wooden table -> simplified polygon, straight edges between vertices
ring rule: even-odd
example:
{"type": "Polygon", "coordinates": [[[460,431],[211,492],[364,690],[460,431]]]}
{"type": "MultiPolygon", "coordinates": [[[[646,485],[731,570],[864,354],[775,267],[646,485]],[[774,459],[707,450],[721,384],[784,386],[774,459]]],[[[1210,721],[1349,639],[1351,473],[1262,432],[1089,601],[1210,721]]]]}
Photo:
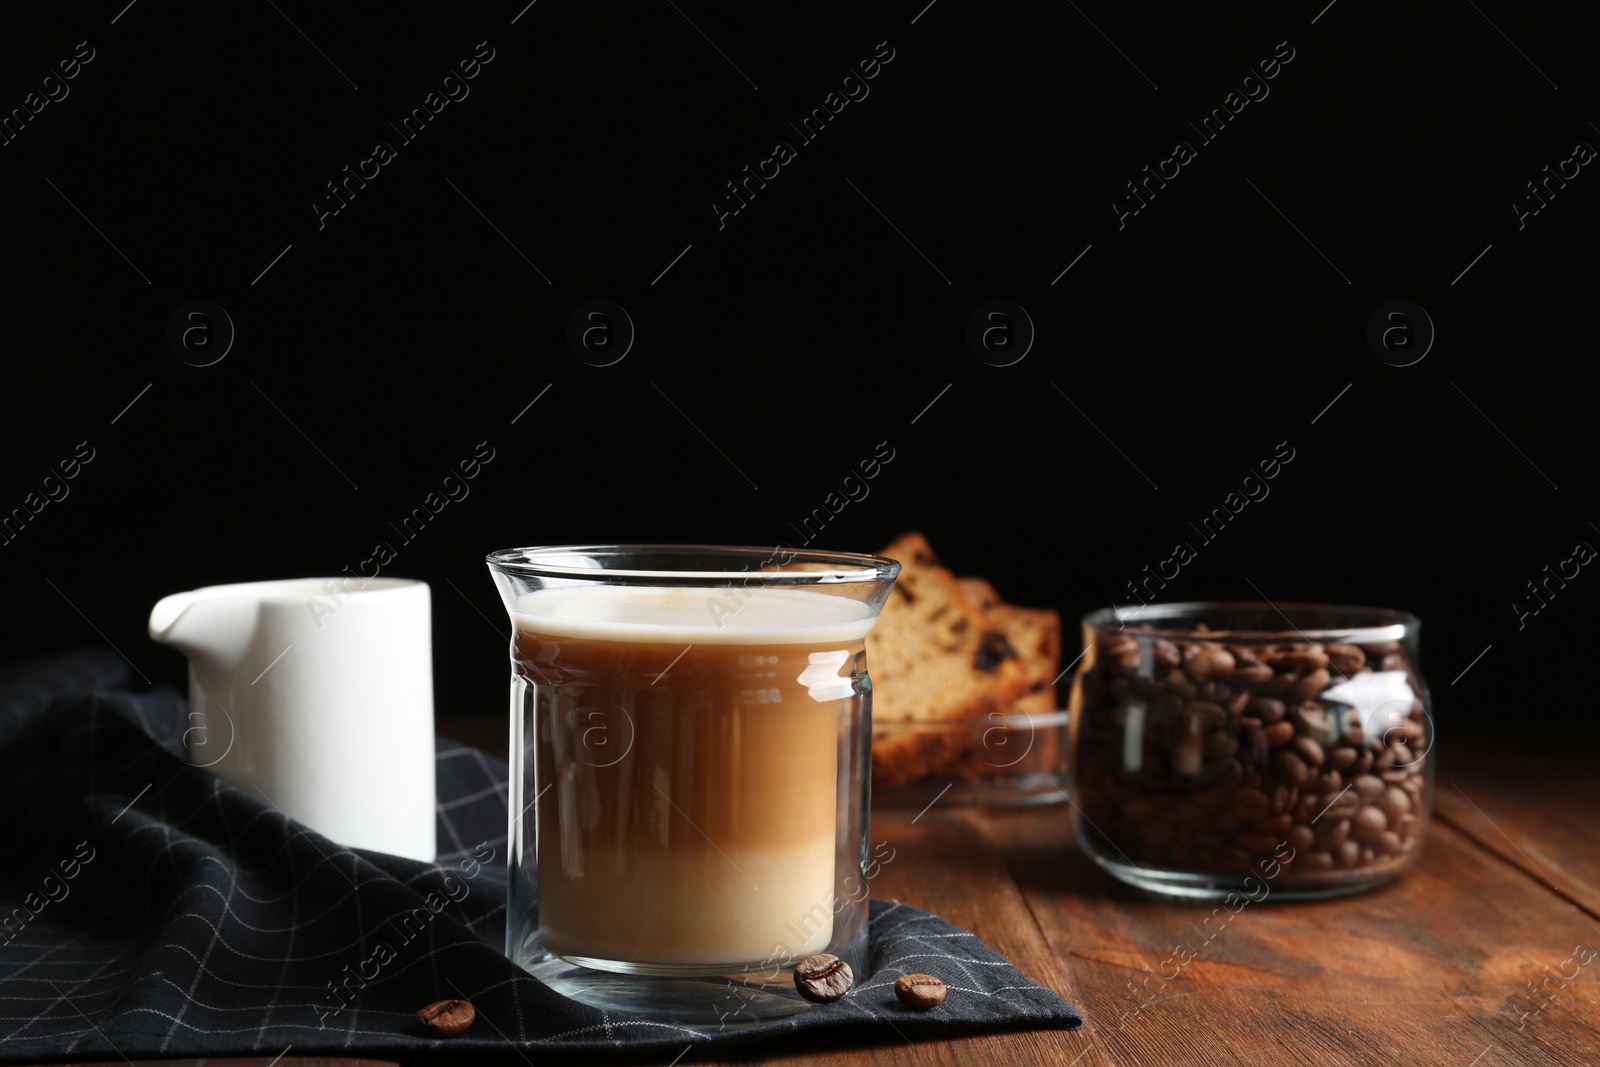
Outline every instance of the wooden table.
{"type": "MultiPolygon", "coordinates": [[[[1584,752],[1515,754],[1501,746],[1439,743],[1435,819],[1420,863],[1390,885],[1360,896],[1309,903],[1260,902],[1205,928],[1215,905],[1173,903],[1121,886],[1075,849],[1066,805],[1007,810],[965,810],[937,804],[925,814],[875,812],[872,838],[892,842],[896,854],[873,885],[874,894],[914,903],[974,932],[1033,978],[1076,1003],[1087,1021],[1082,1030],[991,1033],[909,1043],[890,1030],[872,1046],[810,1042],[719,1056],[696,1052],[678,1064],[945,1065],[989,1064],[1166,1065],[1350,1064],[1485,1067],[1600,1064],[1600,954],[1600,907],[1600,780],[1584,752]],[[1179,968],[1174,951],[1182,944],[1196,957],[1179,968]]],[[[458,736],[504,751],[504,732],[455,727],[458,736]]]]}
{"type": "MultiPolygon", "coordinates": [[[[1303,1064],[1600,1065],[1600,782],[1586,757],[1510,756],[1490,748],[1453,748],[1440,742],[1434,823],[1420,864],[1389,885],[1364,895],[1311,903],[1260,902],[1212,920],[1214,904],[1171,903],[1119,885],[1074,848],[1066,806],[1015,811],[931,811],[912,825],[908,816],[875,816],[873,835],[893,842],[897,855],[873,890],[927,908],[974,932],[1029,974],[1077,1004],[1087,1022],[1080,1032],[1022,1032],[917,1044],[887,1042],[872,1052],[872,1062],[887,1064],[1303,1064]],[[1180,944],[1196,957],[1181,967],[1180,944]]],[[[806,1064],[867,1063],[865,1054],[841,1050],[803,1058],[806,1064]]],[[[731,1061],[782,1065],[796,1059],[777,1052],[731,1061]]]]}

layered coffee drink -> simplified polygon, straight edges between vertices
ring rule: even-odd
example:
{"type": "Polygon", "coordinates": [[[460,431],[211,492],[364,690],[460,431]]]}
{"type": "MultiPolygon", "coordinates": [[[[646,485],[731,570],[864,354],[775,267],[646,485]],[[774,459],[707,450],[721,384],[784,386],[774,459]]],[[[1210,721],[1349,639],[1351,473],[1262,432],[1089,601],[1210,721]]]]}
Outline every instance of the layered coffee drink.
{"type": "Polygon", "coordinates": [[[857,910],[836,907],[841,874],[859,875],[866,814],[859,788],[865,708],[864,640],[876,612],[852,596],[789,588],[727,589],[554,586],[525,594],[515,600],[513,661],[524,703],[512,737],[533,777],[524,783],[522,840],[536,842],[539,937],[546,951],[578,964],[623,971],[737,968],[784,963],[839,943],[836,921],[859,921],[857,910]]]}

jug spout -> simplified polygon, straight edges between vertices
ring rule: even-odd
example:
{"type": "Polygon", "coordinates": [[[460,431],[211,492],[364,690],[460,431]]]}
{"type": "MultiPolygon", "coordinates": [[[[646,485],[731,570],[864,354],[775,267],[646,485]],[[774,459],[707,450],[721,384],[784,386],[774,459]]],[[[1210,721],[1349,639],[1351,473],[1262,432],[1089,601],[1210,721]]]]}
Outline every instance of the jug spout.
{"type": "Polygon", "coordinates": [[[243,657],[253,640],[258,612],[256,599],[201,589],[167,596],[152,608],[148,624],[149,635],[154,640],[183,652],[192,661],[220,667],[233,664],[243,657]]]}
{"type": "Polygon", "coordinates": [[[174,643],[171,637],[173,629],[190,606],[200,599],[199,594],[190,591],[167,596],[158,602],[152,609],[148,625],[149,636],[160,643],[174,643]]]}

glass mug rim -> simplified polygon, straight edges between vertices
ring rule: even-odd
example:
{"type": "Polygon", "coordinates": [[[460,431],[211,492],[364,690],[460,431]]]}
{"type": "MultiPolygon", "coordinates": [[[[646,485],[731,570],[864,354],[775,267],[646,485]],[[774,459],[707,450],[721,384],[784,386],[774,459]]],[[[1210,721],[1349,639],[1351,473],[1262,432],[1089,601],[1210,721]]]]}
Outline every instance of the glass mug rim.
{"type": "Polygon", "coordinates": [[[1239,643],[1293,639],[1363,643],[1414,638],[1420,633],[1421,621],[1415,614],[1397,609],[1310,602],[1231,601],[1216,600],[1126,605],[1115,605],[1084,614],[1081,624],[1099,634],[1122,633],[1134,638],[1180,635],[1186,640],[1239,643]],[[1243,627],[1195,632],[1191,625],[1205,621],[1209,626],[1217,616],[1232,613],[1272,613],[1285,624],[1276,628],[1243,627]],[[1324,623],[1316,626],[1297,626],[1297,618],[1316,617],[1324,623]],[[1154,629],[1135,629],[1136,623],[1155,623],[1154,629]],[[1326,625],[1332,619],[1345,624],[1326,625]]]}
{"type": "Polygon", "coordinates": [[[487,554],[485,561],[492,568],[510,574],[614,584],[626,583],[653,584],[677,582],[736,581],[773,587],[829,584],[881,583],[896,578],[902,566],[897,561],[876,555],[782,547],[732,546],[684,544],[591,544],[525,547],[499,550],[487,554]],[[611,567],[603,563],[641,558],[682,562],[683,566],[611,567]],[[780,567],[801,563],[820,569],[794,570],[759,570],[751,566],[773,563],[781,553],[789,558],[780,567]],[[576,558],[598,561],[602,565],[573,565],[576,558]]]}

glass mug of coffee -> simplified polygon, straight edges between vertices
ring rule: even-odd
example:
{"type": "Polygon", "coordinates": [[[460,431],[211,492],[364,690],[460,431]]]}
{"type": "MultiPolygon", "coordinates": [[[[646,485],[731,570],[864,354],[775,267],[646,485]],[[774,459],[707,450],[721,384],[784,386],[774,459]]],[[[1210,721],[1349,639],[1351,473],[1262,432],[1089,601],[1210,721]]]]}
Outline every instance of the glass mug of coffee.
{"type": "Polygon", "coordinates": [[[513,623],[506,955],[557,991],[594,1006],[716,1028],[808,1010],[793,984],[793,964],[815,953],[832,952],[866,974],[870,708],[865,642],[900,568],[892,559],[840,553],[704,546],[576,546],[503,550],[486,557],[513,623]]]}

